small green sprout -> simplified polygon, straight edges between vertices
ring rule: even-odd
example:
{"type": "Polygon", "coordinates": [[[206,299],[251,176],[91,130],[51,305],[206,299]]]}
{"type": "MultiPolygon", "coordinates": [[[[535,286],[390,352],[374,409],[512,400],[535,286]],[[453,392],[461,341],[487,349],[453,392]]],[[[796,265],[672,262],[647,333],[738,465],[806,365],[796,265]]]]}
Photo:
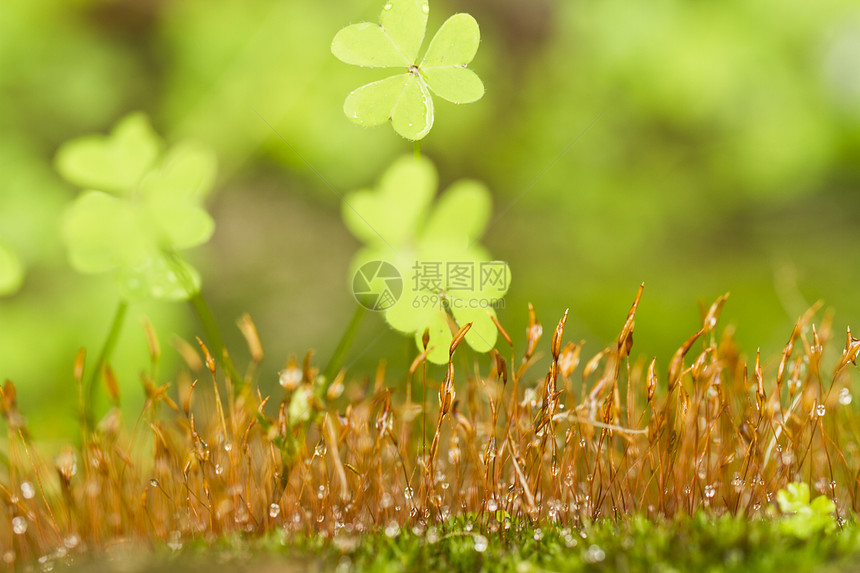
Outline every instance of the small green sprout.
{"type": "Polygon", "coordinates": [[[808,484],[804,482],[794,482],[789,484],[777,493],[777,501],[781,512],[787,516],[780,522],[780,529],[785,533],[801,539],[809,539],[814,535],[821,532],[829,533],[836,529],[836,522],[831,514],[837,509],[832,500],[823,495],[818,497],[810,503],[810,492],[808,484]]]}
{"type": "Polygon", "coordinates": [[[361,126],[376,126],[390,120],[395,131],[406,139],[416,141],[424,138],[433,126],[434,108],[431,92],[444,99],[457,104],[475,102],[484,95],[484,87],[477,75],[466,67],[473,59],[480,41],[479,26],[472,16],[462,13],[453,15],[444,23],[431,41],[423,59],[419,61],[418,57],[425,35],[429,9],[428,0],[388,0],[382,11],[379,24],[364,22],[345,27],[336,34],[331,47],[332,53],[343,62],[364,67],[405,68],[406,72],[361,87],[350,93],[344,104],[344,111],[348,118],[361,126]]]}
{"type": "Polygon", "coordinates": [[[0,241],[0,296],[10,295],[16,293],[23,282],[24,276],[24,269],[23,265],[18,257],[10,247],[4,243],[0,241]]]}
{"type": "Polygon", "coordinates": [[[356,276],[367,264],[379,268],[378,261],[385,261],[394,266],[402,278],[402,293],[382,310],[388,323],[401,332],[414,333],[417,346],[423,351],[423,333],[429,328],[429,361],[439,364],[447,362],[449,348],[454,332],[467,323],[473,323],[464,340],[477,352],[488,352],[495,344],[498,332],[493,320],[495,313],[494,307],[507,291],[511,278],[508,264],[493,260],[477,242],[486,227],[491,211],[491,196],[484,185],[474,180],[460,180],[451,185],[436,203],[432,205],[437,185],[437,175],[433,164],[427,159],[408,156],[394,162],[382,177],[377,189],[357,191],[347,196],[341,209],[347,228],[366,245],[352,260],[351,276],[356,276]]]}
{"type": "Polygon", "coordinates": [[[56,161],[58,171],[68,181],[85,189],[64,214],[62,232],[73,268],[84,273],[114,272],[121,296],[130,301],[152,298],[162,300],[186,300],[200,291],[200,277],[196,270],[178,256],[175,252],[205,243],[214,232],[214,221],[202,207],[202,201],[214,181],[216,161],[210,152],[194,144],[186,143],[175,146],[160,160],[162,144],[144,115],[134,114],[120,121],[110,136],[90,135],[68,142],[60,148],[56,161]]]}

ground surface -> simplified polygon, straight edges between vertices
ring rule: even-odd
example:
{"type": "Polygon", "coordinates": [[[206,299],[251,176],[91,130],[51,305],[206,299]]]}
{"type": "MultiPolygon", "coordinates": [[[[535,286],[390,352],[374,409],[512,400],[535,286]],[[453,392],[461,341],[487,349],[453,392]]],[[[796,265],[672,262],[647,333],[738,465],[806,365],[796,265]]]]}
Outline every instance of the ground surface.
{"type": "Polygon", "coordinates": [[[804,541],[781,531],[778,521],[723,518],[715,519],[702,516],[658,523],[634,518],[620,525],[606,522],[581,529],[514,527],[506,531],[478,533],[477,527],[466,524],[411,531],[388,530],[362,537],[340,534],[332,543],[317,539],[285,541],[278,536],[254,540],[228,538],[210,547],[187,545],[178,550],[163,548],[149,553],[127,547],[115,547],[110,557],[72,568],[78,571],[211,571],[214,566],[222,570],[273,572],[314,571],[360,572],[365,571],[484,571],[501,572],[622,571],[860,571],[860,533],[853,522],[832,534],[821,534],[804,541]]]}

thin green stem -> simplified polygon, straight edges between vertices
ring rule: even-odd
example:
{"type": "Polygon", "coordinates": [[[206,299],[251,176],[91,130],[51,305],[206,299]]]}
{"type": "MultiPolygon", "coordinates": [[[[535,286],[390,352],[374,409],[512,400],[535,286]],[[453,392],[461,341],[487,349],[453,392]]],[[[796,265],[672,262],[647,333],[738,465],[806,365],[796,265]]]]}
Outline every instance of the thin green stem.
{"type": "Polygon", "coordinates": [[[327,382],[331,382],[334,378],[340,368],[347,353],[356,335],[362,319],[366,313],[367,309],[361,305],[357,305],[356,310],[353,316],[324,371],[324,375],[327,382]]]}
{"type": "Polygon", "coordinates": [[[85,422],[88,428],[92,429],[94,426],[94,404],[98,382],[104,366],[110,358],[119,336],[128,307],[127,301],[121,300],[116,309],[110,330],[94,365],[87,383],[85,391],[86,395],[85,408],[85,422]]]}
{"type": "Polygon", "coordinates": [[[414,154],[416,159],[420,159],[421,157],[421,146],[420,141],[414,141],[414,154]]]}
{"type": "Polygon", "coordinates": [[[230,378],[236,385],[236,392],[244,383],[244,379],[237,371],[228,353],[216,321],[213,314],[201,292],[197,291],[189,300],[202,326],[213,356],[222,367],[230,378]]]}

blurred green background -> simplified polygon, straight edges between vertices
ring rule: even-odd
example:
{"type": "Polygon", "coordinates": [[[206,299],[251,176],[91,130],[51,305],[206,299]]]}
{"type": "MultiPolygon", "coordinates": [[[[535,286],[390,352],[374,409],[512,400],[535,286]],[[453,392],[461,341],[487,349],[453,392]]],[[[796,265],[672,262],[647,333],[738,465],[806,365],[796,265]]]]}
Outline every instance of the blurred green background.
{"type": "MultiPolygon", "coordinates": [[[[647,285],[637,320],[635,354],[655,355],[664,369],[671,354],[700,324],[700,307],[730,290],[723,316],[747,351],[777,354],[797,316],[819,297],[836,310],[836,334],[860,318],[860,7],[852,0],[728,0],[716,3],[687,0],[432,0],[428,35],[457,10],[472,13],[482,26],[482,45],[472,66],[488,88],[483,101],[463,107],[438,101],[436,126],[422,145],[441,170],[441,188],[464,176],[484,180],[494,192],[495,215],[483,242],[497,258],[508,261],[514,277],[499,318],[522,349],[529,300],[548,331],[568,307],[567,339],[588,341],[587,353],[597,351],[617,334],[640,281],[647,285]]],[[[108,327],[117,299],[110,277],[76,275],[69,267],[58,234],[58,217],[78,192],[53,172],[52,159],[60,142],[84,133],[104,132],[129,111],[144,110],[169,142],[192,137],[216,149],[220,163],[219,185],[209,205],[218,225],[211,243],[189,255],[204,275],[204,290],[240,365],[247,355],[234,321],[245,311],[255,319],[267,353],[260,384],[271,390],[287,357],[312,349],[323,366],[355,308],[345,270],[358,245],[340,221],[339,194],[373,183],[393,158],[412,149],[388,127],[365,130],[350,123],[340,109],[347,92],[386,73],[343,65],[328,51],[332,36],[347,23],[376,19],[382,0],[246,0],[240,3],[199,0],[6,0],[0,15],[0,239],[16,251],[27,267],[26,282],[16,295],[0,299],[0,378],[16,381],[24,410],[50,428],[74,419],[75,388],[71,373],[75,352],[84,345],[94,357],[108,327]]],[[[169,379],[179,360],[169,345],[174,334],[189,338],[200,331],[186,304],[151,304],[132,307],[115,362],[122,379],[126,405],[142,402],[138,373],[149,364],[139,316],[149,315],[167,350],[163,375],[169,379]]],[[[368,318],[346,362],[356,374],[370,373],[385,358],[393,372],[415,354],[412,339],[390,331],[379,315],[368,318]]]]}

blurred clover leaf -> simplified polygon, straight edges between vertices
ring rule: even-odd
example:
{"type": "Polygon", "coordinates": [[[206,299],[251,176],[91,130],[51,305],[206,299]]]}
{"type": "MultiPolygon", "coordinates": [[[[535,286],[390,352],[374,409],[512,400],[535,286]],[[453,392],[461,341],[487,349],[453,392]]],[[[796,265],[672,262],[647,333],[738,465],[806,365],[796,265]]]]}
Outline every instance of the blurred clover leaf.
{"type": "Polygon", "coordinates": [[[405,68],[406,72],[360,87],[349,94],[344,103],[344,111],[348,118],[362,126],[376,126],[390,120],[395,131],[408,140],[420,140],[430,131],[434,120],[434,107],[431,93],[456,104],[475,102],[484,95],[484,87],[477,75],[466,67],[473,59],[480,41],[479,26],[472,16],[462,13],[451,16],[441,27],[431,41],[421,62],[417,59],[425,36],[429,7],[427,0],[388,0],[382,11],[379,24],[365,22],[351,25],[340,30],[333,39],[331,50],[336,57],[345,63],[372,68],[405,68]]]}
{"type": "Polygon", "coordinates": [[[498,333],[492,318],[496,315],[493,307],[506,293],[511,280],[510,269],[506,263],[492,260],[487,252],[477,242],[487,225],[491,211],[491,197],[486,187],[477,181],[461,180],[454,183],[433,203],[437,185],[437,175],[433,165],[428,159],[409,156],[396,160],[383,175],[377,188],[356,191],[348,195],[342,205],[343,218],[348,229],[365,244],[351,262],[351,276],[356,277],[366,268],[379,268],[379,260],[394,265],[402,279],[402,293],[383,308],[386,320],[396,330],[414,334],[418,348],[423,351],[423,333],[429,329],[429,360],[438,364],[446,363],[453,334],[467,323],[473,323],[464,340],[477,352],[486,352],[494,347],[498,333]]]}
{"type": "Polygon", "coordinates": [[[0,296],[15,294],[23,282],[24,276],[24,269],[20,260],[13,250],[4,243],[0,241],[0,296]]]}
{"type": "Polygon", "coordinates": [[[777,494],[777,501],[781,512],[787,516],[780,522],[780,529],[785,533],[801,539],[809,539],[814,535],[821,532],[830,533],[836,528],[836,522],[831,515],[836,509],[834,502],[822,494],[810,503],[810,493],[808,484],[795,482],[787,485],[786,489],[781,489],[777,494]]]}
{"type": "Polygon", "coordinates": [[[196,270],[178,256],[177,251],[205,243],[214,232],[214,222],[201,204],[214,180],[216,165],[215,158],[208,150],[191,143],[178,144],[161,157],[162,144],[144,115],[135,114],[122,119],[109,136],[85,136],[66,143],[59,149],[56,160],[57,169],[65,179],[85,189],[64,214],[62,232],[73,268],[84,273],[113,272],[121,295],[129,301],[151,298],[163,300],[186,300],[200,291],[200,277],[196,270]]]}

